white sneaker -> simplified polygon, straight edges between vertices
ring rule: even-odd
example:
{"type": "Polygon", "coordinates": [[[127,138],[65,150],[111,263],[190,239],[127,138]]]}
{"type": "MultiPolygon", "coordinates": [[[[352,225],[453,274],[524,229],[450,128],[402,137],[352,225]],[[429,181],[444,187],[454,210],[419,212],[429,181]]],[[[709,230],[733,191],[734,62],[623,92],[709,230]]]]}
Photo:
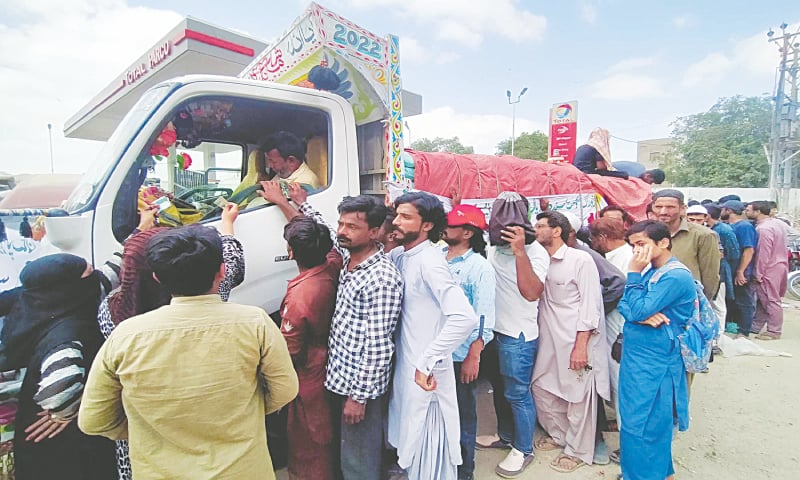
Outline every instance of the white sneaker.
{"type": "Polygon", "coordinates": [[[504,460],[498,464],[495,470],[496,474],[505,478],[517,478],[527,468],[534,459],[534,455],[533,453],[526,455],[513,447],[504,460]]]}

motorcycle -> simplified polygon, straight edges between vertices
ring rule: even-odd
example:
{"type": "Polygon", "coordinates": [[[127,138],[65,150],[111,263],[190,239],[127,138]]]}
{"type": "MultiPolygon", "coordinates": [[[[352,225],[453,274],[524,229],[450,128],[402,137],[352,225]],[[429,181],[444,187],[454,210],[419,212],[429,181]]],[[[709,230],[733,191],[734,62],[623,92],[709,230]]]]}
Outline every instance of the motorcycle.
{"type": "Polygon", "coordinates": [[[795,300],[800,300],[800,242],[794,241],[790,244],[789,253],[789,272],[787,282],[787,296],[795,300]]]}

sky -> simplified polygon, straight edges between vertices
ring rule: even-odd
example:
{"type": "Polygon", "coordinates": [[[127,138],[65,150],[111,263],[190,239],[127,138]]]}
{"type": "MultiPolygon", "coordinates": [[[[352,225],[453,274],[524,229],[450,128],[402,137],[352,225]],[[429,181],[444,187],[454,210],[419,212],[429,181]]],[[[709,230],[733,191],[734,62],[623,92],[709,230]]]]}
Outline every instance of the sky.
{"type": "MultiPolygon", "coordinates": [[[[606,127],[612,135],[611,152],[613,160],[636,160],[636,141],[668,136],[675,118],[708,110],[721,96],[773,94],[778,48],[767,42],[766,32],[786,21],[793,32],[800,28],[800,13],[794,0],[755,2],[750,0],[660,1],[614,0],[562,0],[545,2],[525,0],[320,0],[321,4],[380,36],[391,33],[399,36],[403,88],[423,95],[423,115],[406,118],[410,139],[457,136],[478,153],[494,153],[497,143],[511,136],[512,111],[505,94],[529,88],[516,107],[516,132],[546,131],[550,105],[566,101],[578,100],[578,144],[583,143],[594,127],[606,127]]],[[[52,133],[53,162],[56,173],[83,173],[98,153],[103,143],[63,138],[64,123],[187,15],[272,42],[307,8],[307,0],[239,0],[230,3],[213,0],[5,0],[0,3],[0,155],[0,170],[12,173],[45,173],[51,170],[48,132],[52,133]]]]}

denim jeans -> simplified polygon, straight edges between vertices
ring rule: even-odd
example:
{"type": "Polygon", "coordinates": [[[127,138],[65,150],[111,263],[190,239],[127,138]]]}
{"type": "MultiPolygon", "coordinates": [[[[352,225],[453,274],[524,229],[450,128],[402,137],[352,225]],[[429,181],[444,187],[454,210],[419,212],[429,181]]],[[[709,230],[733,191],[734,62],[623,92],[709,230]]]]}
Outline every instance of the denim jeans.
{"type": "Polygon", "coordinates": [[[497,332],[495,341],[498,347],[500,372],[503,379],[505,396],[511,407],[513,417],[514,429],[512,445],[515,449],[527,455],[533,452],[532,440],[536,423],[536,411],[531,390],[531,381],[538,342],[538,339],[526,341],[523,333],[517,339],[497,332]]]}
{"type": "Polygon", "coordinates": [[[382,463],[384,452],[384,422],[387,410],[388,393],[378,398],[367,400],[364,419],[357,424],[349,425],[345,423],[342,415],[346,397],[338,395],[333,395],[334,404],[333,413],[335,417],[334,426],[339,439],[339,450],[342,478],[346,480],[380,480],[382,472],[382,463]]]}
{"type": "Polygon", "coordinates": [[[513,415],[509,404],[505,397],[503,379],[500,373],[499,362],[499,356],[497,342],[491,341],[485,346],[481,356],[481,363],[479,373],[479,377],[487,380],[491,383],[493,392],[493,402],[497,423],[497,433],[500,439],[507,444],[511,444],[513,437],[513,415]]]}
{"type": "Polygon", "coordinates": [[[750,281],[743,286],[735,285],[734,290],[736,310],[735,320],[739,327],[739,333],[748,336],[751,332],[752,324],[756,309],[756,293],[753,285],[750,281]]]}
{"type": "Polygon", "coordinates": [[[459,475],[470,474],[474,472],[475,463],[474,462],[477,427],[477,380],[465,385],[460,381],[461,376],[462,362],[454,362],[454,368],[456,380],[456,388],[457,400],[459,411],[461,436],[460,441],[461,453],[463,462],[458,467],[459,475]]]}

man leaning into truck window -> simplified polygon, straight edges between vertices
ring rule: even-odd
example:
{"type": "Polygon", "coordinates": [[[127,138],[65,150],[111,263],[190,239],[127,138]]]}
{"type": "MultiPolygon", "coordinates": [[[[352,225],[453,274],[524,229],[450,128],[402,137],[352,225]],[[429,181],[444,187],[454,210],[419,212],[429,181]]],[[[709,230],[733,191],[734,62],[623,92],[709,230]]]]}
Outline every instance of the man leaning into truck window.
{"type": "MultiPolygon", "coordinates": [[[[394,350],[393,334],[401,311],[403,283],[397,268],[384,253],[383,246],[377,239],[387,214],[387,208],[376,198],[362,195],[355,197],[345,197],[338,207],[339,215],[338,228],[329,227],[334,245],[343,258],[343,268],[340,273],[336,304],[330,330],[328,359],[325,386],[334,396],[334,414],[339,416],[341,441],[341,467],[344,480],[381,480],[387,393],[391,373],[394,350]]],[[[296,183],[289,186],[290,197],[302,214],[322,224],[327,225],[322,216],[306,201],[307,193],[296,183]]],[[[278,205],[290,218],[289,205],[282,203],[278,205]]]]}

